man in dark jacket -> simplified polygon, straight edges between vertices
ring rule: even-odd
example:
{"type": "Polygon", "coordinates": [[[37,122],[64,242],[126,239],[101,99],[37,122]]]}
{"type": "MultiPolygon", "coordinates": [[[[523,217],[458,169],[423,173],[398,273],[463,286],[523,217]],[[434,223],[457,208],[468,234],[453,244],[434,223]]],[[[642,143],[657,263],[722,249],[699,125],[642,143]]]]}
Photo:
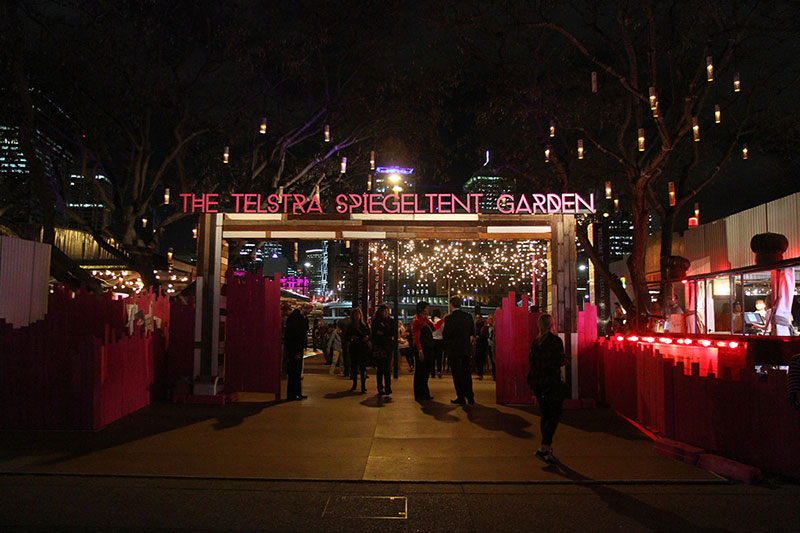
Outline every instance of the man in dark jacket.
{"type": "Polygon", "coordinates": [[[457,296],[450,300],[450,313],[444,320],[443,339],[448,350],[448,355],[457,398],[450,402],[454,404],[474,403],[474,398],[470,368],[470,358],[475,327],[471,315],[461,310],[461,300],[457,296]]]}
{"type": "Polygon", "coordinates": [[[312,304],[304,303],[300,309],[295,309],[287,319],[285,334],[285,340],[287,355],[288,371],[287,400],[297,400],[306,399],[307,396],[302,395],[301,378],[304,351],[307,345],[307,337],[309,324],[308,316],[313,308],[312,304]]]}

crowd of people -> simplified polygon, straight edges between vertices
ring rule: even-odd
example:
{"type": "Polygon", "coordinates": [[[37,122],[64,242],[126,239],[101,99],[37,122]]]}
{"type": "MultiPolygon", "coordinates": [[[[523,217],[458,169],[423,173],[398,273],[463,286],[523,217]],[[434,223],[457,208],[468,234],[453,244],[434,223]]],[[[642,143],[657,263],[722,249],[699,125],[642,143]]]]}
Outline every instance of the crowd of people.
{"type": "MultiPolygon", "coordinates": [[[[494,348],[494,315],[484,318],[479,313],[475,317],[461,309],[461,298],[452,298],[449,303],[449,313],[443,317],[437,308],[432,311],[429,302],[422,301],[417,304],[415,317],[408,326],[392,317],[390,308],[385,304],[379,305],[371,318],[367,318],[360,307],[354,307],[347,317],[331,325],[315,318],[312,328],[312,347],[323,352],[330,376],[340,372],[352,381],[351,392],[367,393],[368,368],[375,367],[378,395],[390,400],[392,394],[393,357],[396,342],[400,356],[404,358],[413,377],[414,400],[422,403],[433,399],[428,384],[430,378],[441,378],[448,369],[452,375],[455,397],[450,403],[460,405],[472,405],[475,401],[472,383],[472,366],[474,362],[478,380],[482,380],[488,363],[492,378],[496,379],[494,348]]],[[[539,322],[539,335],[530,348],[528,381],[541,409],[542,446],[535,454],[547,462],[553,462],[552,440],[561,415],[561,405],[567,393],[560,368],[565,365],[564,344],[553,332],[553,321],[551,315],[541,315],[539,322]]],[[[308,344],[309,316],[313,310],[313,305],[305,303],[294,309],[288,304],[282,305],[285,368],[288,375],[287,400],[301,400],[307,398],[302,392],[302,371],[304,354],[308,344]]]]}

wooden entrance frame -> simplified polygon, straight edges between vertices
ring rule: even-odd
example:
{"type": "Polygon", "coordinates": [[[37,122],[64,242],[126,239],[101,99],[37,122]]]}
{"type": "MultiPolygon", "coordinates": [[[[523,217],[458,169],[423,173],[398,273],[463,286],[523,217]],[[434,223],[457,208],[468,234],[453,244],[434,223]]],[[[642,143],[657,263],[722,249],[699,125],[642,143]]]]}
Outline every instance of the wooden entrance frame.
{"type": "Polygon", "coordinates": [[[226,262],[222,254],[223,241],[227,239],[270,240],[343,240],[390,241],[439,239],[457,241],[550,239],[550,261],[548,265],[548,311],[554,314],[558,333],[564,333],[565,346],[572,359],[573,389],[577,388],[576,324],[575,315],[577,310],[575,216],[567,214],[539,215],[469,214],[320,214],[303,215],[256,213],[207,213],[201,215],[198,230],[198,247],[195,336],[195,375],[217,375],[219,348],[219,333],[221,293],[226,262]]]}

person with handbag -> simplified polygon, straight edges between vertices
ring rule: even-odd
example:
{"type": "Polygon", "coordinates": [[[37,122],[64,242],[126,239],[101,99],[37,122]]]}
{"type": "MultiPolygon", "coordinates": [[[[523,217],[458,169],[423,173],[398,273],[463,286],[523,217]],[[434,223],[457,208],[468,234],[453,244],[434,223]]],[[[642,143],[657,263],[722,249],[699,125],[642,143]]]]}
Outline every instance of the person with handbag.
{"type": "Polygon", "coordinates": [[[414,367],[414,396],[416,401],[424,401],[433,399],[428,386],[428,381],[430,373],[430,366],[433,361],[433,352],[434,348],[433,339],[433,323],[427,318],[430,308],[428,303],[424,301],[420,301],[417,305],[417,314],[412,324],[412,329],[414,340],[414,346],[417,355],[414,367]]]}
{"type": "Polygon", "coordinates": [[[548,314],[542,314],[538,320],[539,335],[532,343],[529,358],[529,371],[527,380],[536,397],[541,413],[540,431],[542,435],[541,446],[535,455],[551,465],[555,463],[552,444],[554,435],[561,416],[562,405],[567,393],[567,385],[562,381],[561,369],[566,363],[563,341],[552,331],[554,322],[552,316],[548,314]]]}
{"type": "Polygon", "coordinates": [[[392,355],[395,336],[395,326],[390,316],[390,310],[387,304],[381,304],[377,309],[374,315],[371,326],[373,350],[372,349],[373,360],[377,369],[377,386],[379,395],[392,396],[391,381],[391,369],[392,355]]]}
{"type": "Polygon", "coordinates": [[[351,364],[350,372],[353,384],[350,390],[356,391],[359,374],[361,378],[361,392],[366,394],[366,382],[367,376],[366,365],[371,349],[370,334],[370,330],[364,320],[363,313],[360,307],[356,307],[351,314],[351,323],[348,330],[350,360],[351,364]]]}

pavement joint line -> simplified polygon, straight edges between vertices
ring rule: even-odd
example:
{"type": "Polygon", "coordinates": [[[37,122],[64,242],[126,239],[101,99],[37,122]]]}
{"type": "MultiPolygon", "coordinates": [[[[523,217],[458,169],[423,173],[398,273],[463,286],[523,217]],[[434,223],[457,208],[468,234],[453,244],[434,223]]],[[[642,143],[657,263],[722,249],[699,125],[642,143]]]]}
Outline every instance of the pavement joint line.
{"type": "Polygon", "coordinates": [[[48,472],[0,471],[0,477],[31,477],[118,478],[144,479],[229,481],[273,482],[286,483],[339,483],[368,485],[373,484],[456,485],[485,485],[489,486],[518,485],[635,485],[718,485],[732,484],[733,482],[719,475],[720,480],[662,479],[621,479],[599,480],[544,480],[522,481],[448,480],[444,481],[422,480],[369,480],[365,479],[285,478],[198,476],[95,473],[83,472],[79,473],[71,472],[60,473],[48,472]]]}

